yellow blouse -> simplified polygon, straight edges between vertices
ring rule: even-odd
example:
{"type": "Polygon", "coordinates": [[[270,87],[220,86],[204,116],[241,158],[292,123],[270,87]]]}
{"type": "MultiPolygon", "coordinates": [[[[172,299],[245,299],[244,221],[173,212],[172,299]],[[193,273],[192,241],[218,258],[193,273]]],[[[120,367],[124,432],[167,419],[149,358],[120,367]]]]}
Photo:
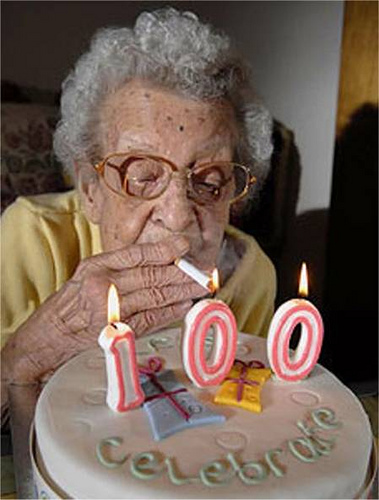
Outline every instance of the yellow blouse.
{"type": "MultiPolygon", "coordinates": [[[[88,221],[80,207],[77,192],[73,190],[62,194],[48,194],[18,198],[2,215],[2,233],[1,244],[2,274],[1,347],[5,344],[12,333],[53,293],[57,291],[73,274],[80,260],[101,252],[101,244],[99,228],[88,221]]],[[[276,277],[273,265],[253,238],[229,225],[225,231],[232,237],[244,242],[246,250],[234,272],[217,294],[217,298],[227,303],[235,313],[239,331],[265,336],[273,313],[276,285],[276,277]]]]}

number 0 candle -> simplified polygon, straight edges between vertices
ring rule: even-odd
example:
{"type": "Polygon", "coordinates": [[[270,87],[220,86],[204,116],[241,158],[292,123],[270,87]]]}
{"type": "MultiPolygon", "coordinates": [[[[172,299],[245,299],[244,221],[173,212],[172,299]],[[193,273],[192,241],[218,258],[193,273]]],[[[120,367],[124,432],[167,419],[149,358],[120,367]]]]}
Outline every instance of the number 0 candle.
{"type": "MultiPolygon", "coordinates": [[[[182,360],[187,375],[197,387],[206,387],[220,384],[226,377],[230,370],[234,361],[237,343],[237,327],[235,318],[229,307],[223,301],[211,299],[205,299],[194,305],[185,317],[182,344],[182,360]],[[215,335],[210,357],[206,359],[204,350],[206,337],[212,326],[215,330],[215,335]]],[[[213,290],[218,290],[218,273],[215,268],[212,277],[212,286],[213,290]]]]}
{"type": "MultiPolygon", "coordinates": [[[[286,381],[298,381],[306,377],[313,369],[317,361],[321,351],[324,330],[321,315],[315,306],[310,302],[303,298],[298,298],[287,301],[279,307],[274,316],[270,325],[267,343],[268,357],[271,367],[278,379],[286,381]],[[294,354],[290,355],[290,339],[295,328],[299,323],[301,326],[301,333],[299,342],[294,354]]],[[[304,262],[301,271],[299,289],[299,295],[308,296],[308,284],[306,266],[304,262]]]]}
{"type": "Polygon", "coordinates": [[[109,407],[113,410],[119,412],[124,412],[141,405],[144,400],[144,395],[139,381],[138,368],[136,360],[135,345],[135,336],[133,330],[126,324],[119,321],[119,302],[116,287],[111,284],[108,295],[108,325],[101,331],[98,341],[105,353],[107,378],[107,396],[106,400],[109,407]]]}

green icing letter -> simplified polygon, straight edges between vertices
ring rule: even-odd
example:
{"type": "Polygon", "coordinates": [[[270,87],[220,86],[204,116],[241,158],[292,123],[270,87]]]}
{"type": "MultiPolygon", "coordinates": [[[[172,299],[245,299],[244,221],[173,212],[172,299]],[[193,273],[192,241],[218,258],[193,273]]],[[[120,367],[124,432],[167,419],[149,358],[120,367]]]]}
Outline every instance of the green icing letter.
{"type": "Polygon", "coordinates": [[[306,423],[298,420],[297,425],[302,432],[303,432],[306,437],[310,438],[316,449],[320,454],[325,455],[329,455],[334,446],[335,438],[327,439],[321,438],[315,434],[321,429],[315,427],[311,427],[306,423]]]}
{"type": "Polygon", "coordinates": [[[281,466],[275,459],[274,461],[274,456],[279,455],[283,453],[283,449],[276,449],[272,450],[269,450],[269,451],[265,453],[265,459],[270,469],[276,477],[283,477],[285,473],[285,471],[284,466],[281,466]]]}
{"type": "Polygon", "coordinates": [[[304,462],[311,463],[315,462],[320,456],[310,438],[298,438],[289,441],[288,444],[290,450],[295,457],[304,462]],[[299,446],[310,451],[306,455],[299,446]]]}
{"type": "Polygon", "coordinates": [[[106,459],[103,452],[103,448],[106,446],[110,446],[117,447],[121,445],[123,441],[122,438],[116,437],[107,438],[102,440],[98,444],[96,448],[96,452],[97,458],[101,464],[110,469],[116,468],[122,465],[127,459],[129,455],[126,455],[122,458],[118,460],[112,460],[106,459]]]}
{"type": "Polygon", "coordinates": [[[336,419],[334,411],[328,408],[321,408],[314,410],[311,414],[312,418],[316,425],[321,428],[326,430],[330,430],[338,428],[341,426],[341,422],[336,421],[336,419]]]}
{"type": "Polygon", "coordinates": [[[238,476],[245,484],[249,485],[253,485],[261,483],[267,477],[268,473],[267,469],[261,463],[257,462],[247,462],[241,465],[237,461],[232,453],[228,453],[227,457],[234,469],[238,476]],[[255,476],[250,475],[246,473],[249,469],[256,472],[255,476]]]}
{"type": "Polygon", "coordinates": [[[137,455],[132,459],[130,467],[131,473],[136,477],[143,480],[149,480],[154,479],[161,475],[162,471],[164,470],[164,466],[160,463],[158,461],[157,455],[152,452],[144,452],[137,455]]]}
{"type": "Polygon", "coordinates": [[[189,478],[182,477],[178,477],[173,461],[171,458],[165,458],[165,463],[167,467],[168,473],[169,478],[173,484],[180,486],[181,485],[199,482],[199,478],[197,477],[187,477],[189,478]]]}
{"type": "Polygon", "coordinates": [[[208,463],[201,468],[199,474],[200,478],[204,485],[211,487],[222,486],[230,482],[230,481],[235,474],[233,470],[228,469],[222,462],[218,461],[214,461],[208,463]]]}
{"type": "Polygon", "coordinates": [[[318,453],[322,455],[330,455],[331,452],[334,447],[334,438],[332,442],[332,440],[328,440],[321,438],[317,436],[313,436],[311,439],[313,442],[318,453]]]}

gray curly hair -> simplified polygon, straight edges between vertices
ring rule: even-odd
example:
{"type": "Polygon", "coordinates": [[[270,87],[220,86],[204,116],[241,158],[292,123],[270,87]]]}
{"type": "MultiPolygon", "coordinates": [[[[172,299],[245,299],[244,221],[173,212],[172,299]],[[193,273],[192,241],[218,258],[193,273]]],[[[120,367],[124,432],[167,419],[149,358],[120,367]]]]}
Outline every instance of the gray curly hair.
{"type": "Polygon", "coordinates": [[[142,78],[191,98],[204,100],[224,98],[230,101],[234,108],[239,130],[240,138],[236,153],[237,160],[250,166],[261,186],[267,175],[272,151],[272,119],[268,111],[257,98],[252,89],[248,67],[232,48],[228,37],[215,31],[211,26],[201,23],[196,15],[191,12],[180,12],[171,7],[145,12],[139,15],[133,28],[107,28],[99,30],[92,39],[89,51],[80,57],[75,67],[62,84],[61,117],[54,135],[54,151],[68,174],[72,177],[74,162],[95,162],[102,158],[98,139],[99,108],[106,95],[114,92],[134,78],[142,78]]]}

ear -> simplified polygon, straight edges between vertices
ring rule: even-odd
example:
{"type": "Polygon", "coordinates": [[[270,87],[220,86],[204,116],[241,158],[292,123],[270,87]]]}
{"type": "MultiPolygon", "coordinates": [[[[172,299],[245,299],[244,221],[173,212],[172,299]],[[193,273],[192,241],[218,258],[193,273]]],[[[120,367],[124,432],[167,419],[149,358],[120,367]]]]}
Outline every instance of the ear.
{"type": "Polygon", "coordinates": [[[92,223],[99,224],[101,217],[104,200],[104,194],[98,176],[93,174],[92,168],[81,166],[80,168],[76,167],[75,169],[77,174],[77,187],[79,194],[82,208],[86,216],[92,223]]]}

